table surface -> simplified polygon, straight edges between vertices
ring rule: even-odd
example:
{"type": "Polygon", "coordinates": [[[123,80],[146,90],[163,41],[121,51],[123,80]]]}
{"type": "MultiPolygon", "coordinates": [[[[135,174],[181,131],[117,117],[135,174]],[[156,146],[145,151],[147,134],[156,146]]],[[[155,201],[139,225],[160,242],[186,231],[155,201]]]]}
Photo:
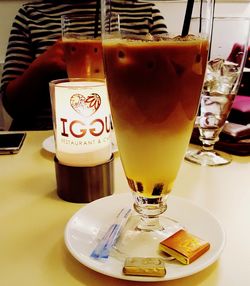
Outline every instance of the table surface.
{"type": "MultiPolygon", "coordinates": [[[[89,269],[81,264],[71,256],[64,243],[64,230],[67,223],[74,213],[84,206],[84,204],[76,204],[63,201],[57,197],[53,155],[42,149],[42,141],[52,134],[52,131],[30,131],[27,135],[22,149],[18,155],[0,155],[0,228],[0,285],[6,286],[23,285],[27,286],[84,285],[94,286],[109,285],[136,285],[141,283],[112,278],[89,269]]],[[[216,216],[221,223],[226,233],[226,245],[219,259],[213,264],[201,272],[188,277],[166,282],[150,282],[146,284],[188,286],[195,285],[212,286],[216,285],[223,286],[250,285],[250,157],[240,157],[234,156],[231,164],[221,167],[203,167],[183,161],[173,192],[174,195],[184,197],[209,210],[216,216]]],[[[119,156],[115,155],[115,192],[120,193],[129,191],[121,166],[119,156]]]]}

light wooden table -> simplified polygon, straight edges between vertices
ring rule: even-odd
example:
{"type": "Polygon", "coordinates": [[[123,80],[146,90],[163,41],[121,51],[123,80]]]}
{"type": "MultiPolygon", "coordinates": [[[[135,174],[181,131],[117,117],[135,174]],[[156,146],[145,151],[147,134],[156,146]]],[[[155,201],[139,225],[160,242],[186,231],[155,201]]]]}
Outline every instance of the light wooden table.
{"type": "MultiPolygon", "coordinates": [[[[20,153],[16,155],[0,155],[0,279],[0,286],[15,286],[19,285],[32,286],[66,286],[86,285],[90,286],[117,285],[137,285],[141,283],[115,279],[95,272],[87,268],[74,259],[65,247],[64,240],[64,227],[73,214],[83,206],[83,204],[74,204],[63,201],[57,197],[53,155],[41,149],[43,140],[53,134],[49,130],[40,132],[28,132],[24,145],[20,153]]],[[[182,286],[200,285],[205,286],[223,286],[250,285],[250,157],[240,157],[234,156],[231,164],[226,166],[213,168],[201,167],[184,161],[179,173],[173,193],[177,196],[181,196],[192,200],[199,205],[208,209],[218,218],[226,232],[227,239],[225,248],[218,261],[206,269],[192,276],[168,282],[154,282],[155,285],[182,286]]],[[[115,157],[115,189],[117,193],[129,192],[118,155],[115,157]]]]}

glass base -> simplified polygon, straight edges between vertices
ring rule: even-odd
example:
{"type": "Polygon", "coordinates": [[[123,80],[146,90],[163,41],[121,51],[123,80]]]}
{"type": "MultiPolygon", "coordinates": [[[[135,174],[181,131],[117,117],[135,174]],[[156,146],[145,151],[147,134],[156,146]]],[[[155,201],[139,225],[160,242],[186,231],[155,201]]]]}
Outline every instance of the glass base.
{"type": "Polygon", "coordinates": [[[161,228],[158,230],[143,230],[137,227],[141,224],[141,216],[136,214],[137,215],[132,215],[129,219],[113,249],[111,255],[117,259],[123,261],[127,257],[160,257],[166,260],[172,260],[173,258],[164,253],[159,250],[159,243],[179,230],[184,228],[177,222],[173,219],[169,218],[165,216],[160,216],[160,222],[161,228]]]}
{"type": "Polygon", "coordinates": [[[190,162],[198,164],[204,166],[220,166],[228,164],[232,161],[232,157],[230,155],[223,152],[218,152],[214,150],[212,151],[198,150],[200,151],[188,151],[185,156],[185,159],[190,162]]]}

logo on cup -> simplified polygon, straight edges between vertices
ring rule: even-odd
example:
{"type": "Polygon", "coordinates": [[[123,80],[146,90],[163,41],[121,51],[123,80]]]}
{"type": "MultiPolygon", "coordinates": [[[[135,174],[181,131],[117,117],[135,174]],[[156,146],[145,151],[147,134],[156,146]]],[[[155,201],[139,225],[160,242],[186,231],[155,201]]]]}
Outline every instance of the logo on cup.
{"type": "Polygon", "coordinates": [[[73,94],[70,99],[70,104],[73,109],[79,114],[84,117],[89,117],[93,115],[99,108],[101,104],[101,97],[96,93],[92,93],[89,95],[85,96],[81,94],[73,94]]]}

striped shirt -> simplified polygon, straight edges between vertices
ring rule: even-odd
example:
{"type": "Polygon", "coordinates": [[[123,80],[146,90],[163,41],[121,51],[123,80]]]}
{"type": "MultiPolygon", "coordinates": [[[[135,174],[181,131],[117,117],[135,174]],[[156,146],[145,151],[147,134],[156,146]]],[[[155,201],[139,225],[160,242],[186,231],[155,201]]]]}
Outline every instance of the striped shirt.
{"type": "MultiPolygon", "coordinates": [[[[33,61],[59,38],[61,37],[61,15],[78,13],[95,14],[97,5],[95,0],[67,0],[57,1],[53,0],[41,1],[42,0],[23,4],[15,17],[10,35],[4,66],[1,85],[1,92],[4,92],[8,83],[23,73],[33,61]]],[[[141,28],[141,18],[145,16],[150,19],[152,24],[150,32],[155,33],[166,32],[166,28],[162,21],[159,11],[152,3],[132,0],[131,1],[117,0],[112,0],[112,4],[115,12],[119,12],[123,18],[124,28],[129,27],[136,30],[141,28]]],[[[86,35],[93,33],[93,25],[86,30],[85,28],[86,35]]],[[[48,129],[52,128],[52,123],[50,126],[40,129],[48,129]]],[[[99,35],[101,25],[99,19],[99,35]]],[[[22,91],[19,95],[22,96],[22,91]]],[[[51,109],[50,105],[48,108],[51,109]]]]}

